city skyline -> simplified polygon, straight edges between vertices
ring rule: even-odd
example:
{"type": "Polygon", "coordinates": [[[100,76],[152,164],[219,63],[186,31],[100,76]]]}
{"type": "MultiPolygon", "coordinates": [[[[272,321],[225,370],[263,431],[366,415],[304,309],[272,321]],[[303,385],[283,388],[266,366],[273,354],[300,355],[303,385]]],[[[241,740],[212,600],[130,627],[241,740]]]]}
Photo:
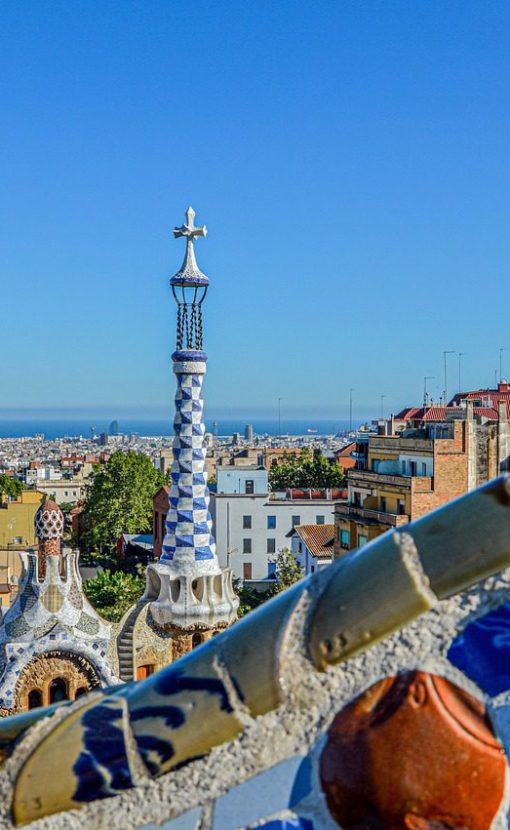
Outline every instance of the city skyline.
{"type": "MultiPolygon", "coordinates": [[[[279,397],[286,412],[313,410],[348,418],[350,387],[357,412],[379,414],[382,395],[386,414],[421,400],[424,377],[436,402],[443,390],[443,351],[461,351],[463,387],[492,386],[499,371],[500,349],[510,345],[494,323],[494,315],[509,301],[507,216],[509,205],[507,142],[510,8],[502,4],[445,4],[433,1],[419,7],[398,1],[382,15],[355,2],[267,6],[263,15],[246,5],[233,14],[227,5],[194,4],[192,15],[183,7],[91,4],[79,15],[64,6],[4,9],[4,90],[2,264],[3,336],[10,349],[0,368],[1,408],[109,408],[113,418],[134,400],[144,400],[143,411],[172,410],[173,390],[169,367],[176,311],[167,282],[182,259],[170,233],[190,202],[209,229],[207,245],[197,245],[198,262],[211,279],[204,346],[212,358],[207,378],[207,414],[234,411],[240,404],[273,415],[279,397]]],[[[457,391],[457,356],[448,357],[451,394],[457,391]]],[[[510,375],[510,350],[502,353],[503,374],[510,375]]]]}

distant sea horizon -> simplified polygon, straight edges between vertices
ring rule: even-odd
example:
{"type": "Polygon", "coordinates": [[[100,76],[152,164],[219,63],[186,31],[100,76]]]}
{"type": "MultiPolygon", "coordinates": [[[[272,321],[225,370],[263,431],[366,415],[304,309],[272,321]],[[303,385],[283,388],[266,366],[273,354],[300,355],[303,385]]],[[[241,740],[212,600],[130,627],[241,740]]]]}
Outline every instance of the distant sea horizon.
{"type": "MultiPolygon", "coordinates": [[[[86,417],[82,418],[52,419],[36,418],[32,419],[22,418],[0,419],[0,438],[13,438],[28,437],[42,434],[49,440],[68,437],[73,438],[79,437],[90,438],[92,426],[96,435],[109,431],[112,419],[86,417]]],[[[281,419],[281,435],[331,435],[347,432],[349,428],[349,420],[327,418],[321,419],[305,418],[281,419]]],[[[251,424],[256,435],[277,436],[280,432],[278,420],[269,418],[256,418],[251,420],[240,418],[206,418],[206,430],[212,432],[216,420],[219,436],[230,436],[237,432],[243,437],[246,425],[251,424]]],[[[128,434],[136,433],[141,436],[171,436],[173,432],[173,423],[171,418],[167,419],[156,418],[152,419],[128,418],[118,420],[119,433],[128,434]]],[[[360,419],[353,419],[353,429],[366,421],[360,419]]]]}

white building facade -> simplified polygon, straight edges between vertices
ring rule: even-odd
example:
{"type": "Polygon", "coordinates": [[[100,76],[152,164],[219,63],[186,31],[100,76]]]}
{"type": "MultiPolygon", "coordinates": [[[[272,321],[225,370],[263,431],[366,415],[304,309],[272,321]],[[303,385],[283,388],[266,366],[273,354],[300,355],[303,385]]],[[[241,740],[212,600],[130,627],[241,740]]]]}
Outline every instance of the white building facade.
{"type": "Polygon", "coordinates": [[[303,524],[332,524],[334,514],[334,502],[324,490],[324,498],[287,499],[286,493],[269,493],[267,470],[236,468],[230,479],[225,476],[220,479],[220,468],[218,468],[218,493],[211,493],[211,512],[213,516],[217,553],[221,566],[232,568],[235,577],[246,582],[263,582],[274,578],[274,560],[280,550],[291,547],[291,535],[294,527],[303,524]],[[230,481],[231,492],[227,491],[227,481],[230,481]]]}

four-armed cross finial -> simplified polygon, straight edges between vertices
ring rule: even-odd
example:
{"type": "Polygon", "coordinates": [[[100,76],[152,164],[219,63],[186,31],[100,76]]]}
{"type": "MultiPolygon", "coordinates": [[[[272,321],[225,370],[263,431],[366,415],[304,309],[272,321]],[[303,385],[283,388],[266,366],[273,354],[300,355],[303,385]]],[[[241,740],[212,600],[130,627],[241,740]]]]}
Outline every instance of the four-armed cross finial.
{"type": "Polygon", "coordinates": [[[175,227],[173,232],[175,238],[182,237],[186,237],[188,241],[193,241],[194,238],[200,236],[205,237],[207,234],[207,229],[205,225],[196,228],[194,224],[195,212],[191,206],[186,210],[186,223],[179,228],[175,227]]]}
{"type": "Polygon", "coordinates": [[[173,233],[175,238],[184,237],[186,240],[186,250],[183,264],[180,270],[171,280],[171,284],[181,284],[183,280],[190,284],[208,284],[208,279],[199,269],[195,258],[194,245],[195,238],[200,237],[204,237],[208,234],[206,226],[196,227],[194,223],[195,212],[191,206],[186,210],[186,223],[180,227],[174,228],[173,233]]]}

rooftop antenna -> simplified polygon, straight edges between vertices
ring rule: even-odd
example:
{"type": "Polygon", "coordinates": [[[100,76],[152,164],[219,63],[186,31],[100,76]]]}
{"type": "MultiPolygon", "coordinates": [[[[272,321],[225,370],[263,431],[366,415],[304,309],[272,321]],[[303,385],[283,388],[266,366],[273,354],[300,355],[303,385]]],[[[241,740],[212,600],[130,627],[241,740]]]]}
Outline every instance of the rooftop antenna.
{"type": "Polygon", "coordinates": [[[354,388],[350,388],[350,398],[349,419],[349,430],[350,434],[352,432],[353,414],[353,393],[355,390],[354,388]]]}
{"type": "Polygon", "coordinates": [[[448,398],[447,373],[447,356],[450,355],[456,354],[456,350],[443,350],[444,364],[444,403],[446,406],[448,398]]]}
{"type": "Polygon", "coordinates": [[[503,353],[508,350],[509,350],[508,347],[500,347],[499,352],[499,380],[501,381],[503,378],[503,353]]]}
{"type": "Polygon", "coordinates": [[[462,390],[461,377],[461,360],[464,355],[465,357],[465,353],[459,352],[458,355],[458,390],[460,394],[462,390]]]}
{"type": "Polygon", "coordinates": [[[435,379],[435,376],[424,376],[424,399],[423,403],[424,407],[426,407],[428,403],[427,380],[435,379]]]}

